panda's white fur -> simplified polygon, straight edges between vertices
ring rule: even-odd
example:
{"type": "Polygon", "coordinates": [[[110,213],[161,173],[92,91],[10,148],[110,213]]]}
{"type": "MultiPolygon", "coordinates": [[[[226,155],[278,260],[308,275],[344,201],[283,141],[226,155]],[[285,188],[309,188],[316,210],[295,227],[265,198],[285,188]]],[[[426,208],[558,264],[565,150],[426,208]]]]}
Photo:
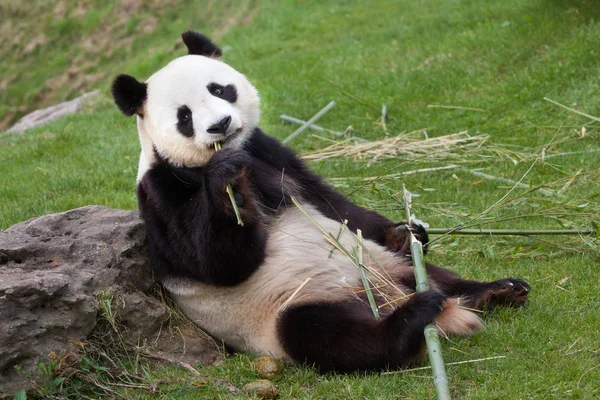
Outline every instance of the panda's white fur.
{"type": "Polygon", "coordinates": [[[181,166],[200,166],[206,164],[214,152],[214,143],[222,141],[222,137],[206,133],[207,128],[229,114],[232,118],[227,134],[235,134],[233,140],[226,142],[222,147],[240,148],[254,128],[258,125],[260,114],[260,103],[258,92],[245,76],[217,59],[194,55],[187,55],[174,60],[151,76],[147,81],[147,96],[144,117],[137,116],[137,126],[142,149],[137,178],[138,183],[155,159],[154,149],[174,164],[181,166]],[[177,117],[172,111],[182,105],[186,105],[193,110],[193,121],[196,132],[203,132],[188,139],[176,130],[177,117]],[[239,100],[233,104],[211,95],[206,88],[212,82],[235,85],[239,100]]]}
{"type": "MultiPolygon", "coordinates": [[[[339,301],[345,299],[364,301],[356,295],[363,287],[357,268],[347,256],[336,250],[329,256],[332,246],[324,237],[324,232],[337,233],[341,224],[323,216],[309,205],[301,207],[311,215],[312,220],[297,208],[289,208],[271,228],[264,264],[246,281],[233,287],[228,288],[176,279],[169,279],[163,283],[184,313],[200,326],[235,349],[248,351],[291,361],[281,346],[276,333],[277,316],[285,302],[291,299],[291,304],[339,301]]],[[[364,265],[375,274],[369,274],[371,284],[379,295],[391,302],[387,311],[402,304],[402,300],[414,292],[414,288],[408,288],[396,283],[392,285],[388,276],[413,273],[410,263],[398,257],[383,247],[369,240],[364,240],[364,265]]],[[[458,301],[447,305],[437,319],[441,330],[450,334],[469,334],[483,325],[475,313],[459,307],[458,301]]],[[[345,230],[338,240],[347,250],[357,246],[357,240],[353,234],[345,230]]]]}
{"type": "Polygon", "coordinates": [[[529,286],[525,282],[511,278],[489,283],[464,280],[439,267],[428,265],[432,292],[415,294],[413,269],[409,260],[403,256],[407,235],[402,224],[395,224],[379,214],[358,207],[334,191],[308,170],[295,154],[258,130],[260,96],[245,76],[213,57],[221,51],[203,35],[184,32],[184,41],[193,54],[175,59],[142,84],[130,76],[119,76],[113,85],[115,101],[126,115],[137,114],[137,126],[142,149],[137,180],[140,211],[147,224],[149,253],[155,271],[184,313],[200,326],[233,348],[291,361],[315,363],[324,369],[345,371],[405,366],[418,359],[423,341],[423,327],[434,320],[444,333],[468,334],[482,328],[481,321],[475,313],[463,307],[482,308],[492,299],[498,304],[524,304],[529,286]],[[325,236],[343,231],[338,241],[350,252],[357,246],[356,229],[364,230],[364,263],[383,318],[378,322],[372,317],[358,269],[350,257],[332,246],[325,236]],[[240,207],[247,220],[243,228],[236,225],[225,190],[225,183],[246,196],[240,207]],[[193,115],[194,134],[190,137],[179,132],[177,108],[187,106],[193,115]],[[214,83],[234,86],[238,93],[235,101],[227,101],[210,93],[207,87],[214,83]],[[226,131],[220,134],[208,134],[209,127],[228,116],[232,119],[226,131]],[[303,210],[289,204],[292,195],[299,199],[303,210]],[[222,144],[224,153],[215,154],[215,142],[222,144]],[[241,160],[245,160],[242,168],[231,174],[241,160]],[[328,338],[331,329],[341,338],[328,338]],[[341,229],[343,219],[349,220],[347,229],[341,229]],[[246,263],[252,264],[246,274],[246,263]]]}

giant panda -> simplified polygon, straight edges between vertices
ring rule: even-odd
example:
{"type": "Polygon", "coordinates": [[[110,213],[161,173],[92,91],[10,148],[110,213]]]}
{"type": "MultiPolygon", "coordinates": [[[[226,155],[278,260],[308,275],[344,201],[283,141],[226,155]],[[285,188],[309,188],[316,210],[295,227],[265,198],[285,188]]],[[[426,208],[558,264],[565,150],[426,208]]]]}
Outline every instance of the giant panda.
{"type": "Polygon", "coordinates": [[[428,235],[422,227],[393,222],[376,212],[355,205],[313,173],[295,153],[259,128],[259,95],[245,76],[220,60],[221,50],[207,36],[190,31],[181,34],[189,54],[175,59],[142,83],[130,75],[117,76],[111,89],[115,103],[126,116],[136,115],[141,151],[137,181],[138,208],[146,226],[149,259],[156,276],[182,310],[194,322],[233,349],[270,356],[293,363],[314,365],[322,371],[345,372],[402,368],[420,360],[424,353],[424,326],[434,321],[444,334],[469,335],[483,326],[473,311],[500,305],[519,306],[525,303],[530,287],[524,280],[509,278],[488,282],[461,279],[452,272],[428,263],[426,267],[432,290],[415,293],[415,279],[409,256],[409,228],[426,244],[428,235]],[[349,251],[357,245],[357,230],[363,235],[364,262],[381,318],[374,318],[355,262],[324,239],[325,233],[340,234],[339,242],[349,251]],[[231,187],[244,224],[238,225],[226,186],[231,187]],[[340,229],[346,219],[347,229],[340,229]],[[215,151],[217,142],[223,149],[215,151]],[[294,196],[300,208],[291,201],[294,196]]]}

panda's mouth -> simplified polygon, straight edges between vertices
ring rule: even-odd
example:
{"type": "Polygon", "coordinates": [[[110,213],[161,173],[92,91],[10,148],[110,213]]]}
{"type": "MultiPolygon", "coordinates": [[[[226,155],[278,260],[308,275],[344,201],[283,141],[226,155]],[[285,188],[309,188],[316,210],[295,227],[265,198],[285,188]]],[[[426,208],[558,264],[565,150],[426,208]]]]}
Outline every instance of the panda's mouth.
{"type": "Polygon", "coordinates": [[[215,143],[219,143],[219,145],[224,146],[226,145],[233,140],[239,135],[243,128],[241,126],[233,131],[233,132],[228,135],[226,135],[223,139],[215,141],[215,143]]]}

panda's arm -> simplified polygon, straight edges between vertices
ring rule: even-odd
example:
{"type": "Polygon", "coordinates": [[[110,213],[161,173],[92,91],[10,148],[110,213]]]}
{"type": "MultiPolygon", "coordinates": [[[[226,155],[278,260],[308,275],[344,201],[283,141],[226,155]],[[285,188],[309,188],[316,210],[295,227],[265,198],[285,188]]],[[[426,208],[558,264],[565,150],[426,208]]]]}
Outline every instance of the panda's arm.
{"type": "MultiPolygon", "coordinates": [[[[305,163],[290,149],[284,146],[280,142],[257,129],[247,143],[246,148],[252,156],[280,171],[299,184],[302,199],[309,202],[327,217],[339,221],[348,220],[348,227],[354,231],[361,229],[365,238],[372,240],[396,252],[410,253],[407,231],[404,223],[396,223],[374,211],[365,209],[353,203],[326,183],[317,175],[311,172],[305,163]]],[[[427,244],[427,234],[421,226],[415,226],[416,234],[423,243],[427,244]]],[[[268,181],[268,176],[260,180],[264,182],[268,181]]],[[[280,178],[275,176],[271,180],[280,178]]]]}
{"type": "Polygon", "coordinates": [[[216,285],[230,286],[240,283],[249,277],[263,262],[266,240],[266,233],[252,200],[234,167],[228,172],[234,172],[234,189],[244,193],[244,204],[239,205],[244,223],[244,227],[238,226],[228,197],[224,190],[225,180],[233,177],[227,173],[227,163],[221,163],[219,171],[208,171],[204,168],[176,168],[165,166],[148,171],[138,186],[138,198],[140,213],[146,224],[148,253],[153,270],[161,281],[171,277],[186,278],[216,285]],[[222,185],[223,193],[212,193],[222,185]]]}

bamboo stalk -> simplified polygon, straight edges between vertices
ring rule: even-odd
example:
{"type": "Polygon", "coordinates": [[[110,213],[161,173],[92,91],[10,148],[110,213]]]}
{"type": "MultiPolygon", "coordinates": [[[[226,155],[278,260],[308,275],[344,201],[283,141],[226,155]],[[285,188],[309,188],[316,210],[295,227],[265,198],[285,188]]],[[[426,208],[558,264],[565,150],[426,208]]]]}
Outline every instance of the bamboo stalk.
{"type": "Polygon", "coordinates": [[[438,105],[431,104],[427,105],[427,108],[434,108],[451,109],[466,110],[470,111],[487,112],[487,110],[479,108],[469,107],[458,106],[446,105],[438,105]]]}
{"type": "Polygon", "coordinates": [[[575,113],[590,119],[594,121],[600,122],[600,118],[577,110],[566,106],[551,99],[544,97],[544,101],[545,100],[561,107],[575,113]]]}
{"type": "MultiPolygon", "coordinates": [[[[321,132],[325,132],[337,136],[341,137],[345,137],[347,133],[340,132],[325,128],[315,124],[311,124],[308,128],[321,132]]],[[[285,121],[302,125],[308,122],[294,117],[292,117],[281,113],[280,118],[285,121]]],[[[352,135],[347,138],[355,141],[368,142],[368,140],[357,136],[352,135]]]]}
{"type": "MultiPolygon", "coordinates": [[[[441,346],[438,331],[434,323],[429,323],[424,329],[427,350],[432,370],[437,397],[440,400],[450,400],[450,394],[447,376],[441,350],[441,346]]],[[[423,260],[423,251],[421,243],[415,238],[411,231],[409,231],[411,244],[411,251],[416,283],[416,288],[417,292],[421,292],[429,290],[429,286],[425,266],[423,260]]],[[[404,205],[407,217],[407,222],[410,226],[411,220],[411,197],[403,184],[404,205]]]]}
{"type": "Polygon", "coordinates": [[[548,230],[537,230],[489,229],[465,229],[443,228],[427,228],[427,233],[434,235],[452,234],[455,235],[511,235],[518,236],[541,235],[593,235],[597,233],[592,229],[577,229],[555,230],[550,229],[548,230]]]}
{"type": "Polygon", "coordinates": [[[282,141],[283,144],[286,144],[297,136],[305,130],[320,118],[331,109],[335,105],[335,101],[332,101],[322,109],[294,132],[282,141]]]}
{"type": "Polygon", "coordinates": [[[369,181],[379,179],[395,179],[399,177],[409,175],[426,172],[430,172],[444,170],[453,169],[458,168],[458,165],[451,164],[444,166],[427,168],[405,171],[397,173],[376,176],[364,177],[357,177],[353,176],[345,177],[336,177],[328,178],[328,180],[333,182],[338,181],[346,181],[350,180],[365,181],[369,181]]]}
{"type": "MultiPolygon", "coordinates": [[[[233,190],[229,184],[226,186],[226,190],[228,194],[235,213],[238,225],[243,226],[244,226],[238,207],[233,194],[233,190]]],[[[214,145],[215,150],[219,151],[221,148],[221,146],[219,142],[215,142],[214,145]]]]}
{"type": "Polygon", "coordinates": [[[366,294],[373,313],[375,318],[376,319],[380,319],[380,315],[366,274],[365,269],[363,262],[363,244],[362,231],[359,229],[357,229],[357,238],[358,236],[357,244],[358,244],[356,248],[353,248],[355,255],[356,261],[366,294]]]}
{"type": "MultiPolygon", "coordinates": [[[[464,171],[481,178],[502,182],[522,188],[527,188],[528,190],[531,186],[523,183],[519,181],[519,182],[503,177],[499,177],[487,174],[480,171],[469,169],[463,168],[464,171]]],[[[556,194],[554,191],[546,189],[540,187],[536,190],[542,194],[546,196],[553,196],[556,194]]]]}
{"type": "MultiPolygon", "coordinates": [[[[484,358],[455,362],[447,363],[446,366],[463,365],[461,364],[475,363],[485,361],[508,358],[506,356],[495,356],[493,357],[484,358]]],[[[425,367],[421,367],[409,369],[394,371],[382,372],[382,375],[386,375],[404,373],[417,371],[426,370],[431,368],[431,366],[427,366],[425,367]]]]}
{"type": "MultiPolygon", "coordinates": [[[[336,136],[344,137],[344,133],[324,128],[320,126],[315,124],[311,124],[308,128],[321,132],[326,132],[336,136]]],[[[308,122],[303,120],[283,114],[281,114],[279,119],[289,122],[301,125],[305,124],[308,122]]]]}
{"type": "MultiPolygon", "coordinates": [[[[348,221],[347,219],[345,220],[344,220],[338,231],[336,238],[336,241],[340,242],[339,241],[339,240],[343,232],[347,225],[348,221]]],[[[330,250],[328,258],[331,258],[335,250],[335,246],[332,246],[331,250],[330,250]]]]}

